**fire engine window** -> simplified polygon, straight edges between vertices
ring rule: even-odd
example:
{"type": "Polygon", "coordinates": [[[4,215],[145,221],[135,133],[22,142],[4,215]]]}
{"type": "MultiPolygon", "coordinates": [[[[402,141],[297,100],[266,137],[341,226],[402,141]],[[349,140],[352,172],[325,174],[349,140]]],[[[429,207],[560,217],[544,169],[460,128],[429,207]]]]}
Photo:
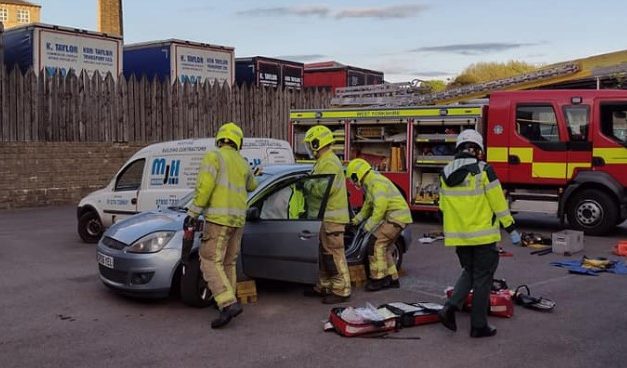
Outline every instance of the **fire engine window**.
{"type": "Polygon", "coordinates": [[[518,106],[516,112],[516,120],[518,133],[533,142],[554,142],[559,141],[559,133],[555,111],[552,106],[548,105],[543,106],[539,105],[531,106],[518,106]]]}
{"type": "Polygon", "coordinates": [[[571,141],[588,141],[589,114],[589,110],[588,106],[581,105],[579,106],[569,106],[564,108],[564,111],[566,118],[568,126],[569,137],[571,141]]]}
{"type": "Polygon", "coordinates": [[[603,134],[623,144],[623,145],[627,144],[627,104],[624,103],[620,104],[601,104],[601,129],[603,134]]]}

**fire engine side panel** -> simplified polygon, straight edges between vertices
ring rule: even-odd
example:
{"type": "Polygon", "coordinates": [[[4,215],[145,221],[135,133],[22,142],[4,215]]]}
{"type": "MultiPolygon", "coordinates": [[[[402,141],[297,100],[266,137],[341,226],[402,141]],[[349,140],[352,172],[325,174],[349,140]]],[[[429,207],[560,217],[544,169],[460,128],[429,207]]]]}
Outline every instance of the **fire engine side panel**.
{"type": "Polygon", "coordinates": [[[510,167],[508,163],[510,130],[515,128],[513,124],[510,124],[509,103],[507,100],[495,98],[490,100],[490,104],[487,109],[487,121],[483,125],[486,149],[486,161],[495,169],[497,176],[501,182],[505,183],[509,182],[510,167]]]}
{"type": "Polygon", "coordinates": [[[594,98],[592,103],[592,119],[591,132],[593,143],[592,159],[594,164],[593,171],[600,171],[608,173],[622,185],[627,188],[627,147],[621,144],[616,140],[604,134],[601,124],[604,117],[601,112],[602,108],[601,102],[616,103],[627,105],[627,90],[621,95],[616,95],[594,98]]]}

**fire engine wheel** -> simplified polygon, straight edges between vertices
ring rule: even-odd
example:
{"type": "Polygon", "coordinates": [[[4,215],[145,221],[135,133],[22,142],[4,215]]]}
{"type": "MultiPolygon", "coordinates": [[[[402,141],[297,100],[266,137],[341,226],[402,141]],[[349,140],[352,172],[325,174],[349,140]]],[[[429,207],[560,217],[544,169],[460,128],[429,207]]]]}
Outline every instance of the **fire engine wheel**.
{"type": "Polygon", "coordinates": [[[211,292],[208,288],[206,283],[203,278],[200,268],[200,260],[197,256],[190,259],[189,263],[185,269],[185,274],[181,273],[180,280],[180,296],[183,303],[189,306],[199,308],[209,307],[213,303],[213,299],[211,296],[211,292]]]}
{"type": "Polygon", "coordinates": [[[577,230],[583,231],[587,235],[603,235],[613,228],[616,224],[618,217],[618,210],[612,198],[606,193],[596,190],[585,190],[576,194],[569,202],[567,214],[570,226],[577,230]]]}
{"type": "Polygon", "coordinates": [[[82,240],[87,243],[97,243],[101,237],[104,229],[97,213],[90,211],[80,216],[78,223],[78,233],[82,240]]]}

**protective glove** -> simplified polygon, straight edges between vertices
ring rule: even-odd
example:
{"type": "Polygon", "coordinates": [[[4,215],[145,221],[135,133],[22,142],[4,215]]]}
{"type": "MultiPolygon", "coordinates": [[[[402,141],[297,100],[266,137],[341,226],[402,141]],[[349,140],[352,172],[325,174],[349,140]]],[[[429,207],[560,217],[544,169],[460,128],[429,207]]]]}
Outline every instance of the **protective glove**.
{"type": "Polygon", "coordinates": [[[263,175],[263,168],[260,166],[256,166],[253,170],[253,175],[257,177],[263,175]]]}
{"type": "Polygon", "coordinates": [[[509,235],[510,235],[510,238],[513,245],[517,246],[521,246],[522,244],[521,239],[521,235],[517,230],[513,230],[509,235]]]}

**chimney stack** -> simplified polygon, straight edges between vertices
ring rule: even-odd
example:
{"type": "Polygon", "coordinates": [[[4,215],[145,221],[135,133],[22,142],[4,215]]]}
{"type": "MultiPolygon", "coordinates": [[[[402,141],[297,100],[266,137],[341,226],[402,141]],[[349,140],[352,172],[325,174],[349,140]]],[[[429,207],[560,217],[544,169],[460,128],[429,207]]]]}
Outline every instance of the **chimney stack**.
{"type": "Polygon", "coordinates": [[[98,17],[98,31],[112,35],[123,36],[123,23],[122,0],[99,0],[98,17]]]}

